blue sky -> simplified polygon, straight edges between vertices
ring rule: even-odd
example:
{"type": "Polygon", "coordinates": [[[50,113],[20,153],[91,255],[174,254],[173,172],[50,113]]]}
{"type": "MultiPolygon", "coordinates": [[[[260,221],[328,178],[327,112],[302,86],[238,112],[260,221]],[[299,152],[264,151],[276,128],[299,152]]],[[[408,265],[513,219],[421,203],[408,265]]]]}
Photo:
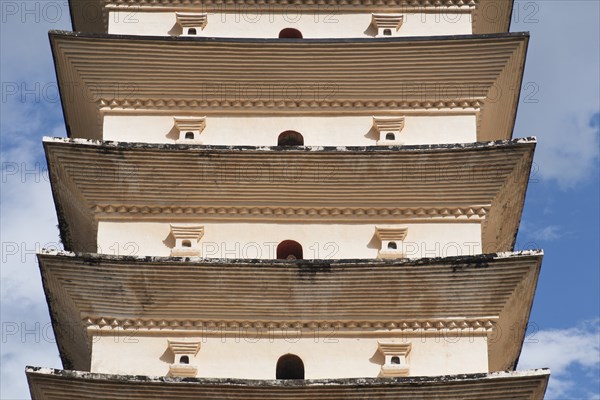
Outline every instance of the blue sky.
{"type": "MultiPolygon", "coordinates": [[[[600,12],[599,1],[543,1],[516,1],[512,31],[531,31],[531,37],[524,83],[514,137],[537,136],[539,143],[516,249],[544,248],[546,254],[531,317],[531,326],[521,358],[520,369],[550,367],[553,371],[547,399],[600,399],[600,334],[599,179],[600,93],[599,28],[600,12]]],[[[34,254],[38,248],[59,246],[57,224],[41,146],[41,136],[65,136],[60,104],[57,96],[54,71],[47,35],[49,29],[70,29],[67,1],[15,2],[1,0],[1,57],[2,107],[0,152],[2,157],[1,226],[2,257],[0,306],[2,323],[1,358],[1,399],[29,398],[24,372],[24,365],[60,367],[34,254]],[[17,5],[17,13],[7,6],[17,5]]]]}

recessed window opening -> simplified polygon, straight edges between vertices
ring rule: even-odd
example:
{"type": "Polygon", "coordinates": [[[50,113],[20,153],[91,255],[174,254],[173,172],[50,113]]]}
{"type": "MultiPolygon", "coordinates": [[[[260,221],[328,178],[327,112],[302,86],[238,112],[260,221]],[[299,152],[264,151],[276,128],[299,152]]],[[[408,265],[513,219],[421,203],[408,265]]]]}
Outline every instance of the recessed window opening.
{"type": "Polygon", "coordinates": [[[287,354],[279,358],[276,368],[276,379],[304,379],[305,375],[304,366],[302,360],[298,356],[291,354],[287,354]]]}
{"type": "Polygon", "coordinates": [[[392,30],[390,29],[384,29],[383,34],[385,36],[391,36],[392,34],[392,30]]]}
{"type": "Polygon", "coordinates": [[[397,250],[397,246],[396,242],[389,242],[387,248],[391,250],[397,250]]]}
{"type": "Polygon", "coordinates": [[[277,247],[277,259],[286,260],[298,260],[303,259],[303,251],[302,247],[298,242],[291,240],[287,240],[280,243],[277,247]]]}
{"type": "Polygon", "coordinates": [[[391,364],[399,365],[400,363],[400,357],[396,356],[392,356],[394,357],[391,357],[391,364]]]}
{"type": "Polygon", "coordinates": [[[197,35],[197,31],[196,28],[189,28],[188,33],[190,35],[197,35]]]}
{"type": "Polygon", "coordinates": [[[291,131],[286,131],[281,133],[278,138],[278,146],[304,146],[304,141],[303,136],[298,132],[289,130],[291,131]]]}
{"type": "Polygon", "coordinates": [[[395,134],[393,133],[387,133],[386,136],[386,140],[395,140],[395,134]]]}
{"type": "Polygon", "coordinates": [[[182,364],[189,364],[189,356],[183,355],[185,356],[181,356],[180,361],[179,363],[182,364]]]}
{"type": "Polygon", "coordinates": [[[186,132],[185,135],[185,139],[194,139],[194,133],[192,132],[186,132]]]}
{"type": "Polygon", "coordinates": [[[191,241],[189,240],[183,240],[182,243],[182,247],[190,248],[191,246],[191,241]]]}
{"type": "Polygon", "coordinates": [[[286,28],[282,30],[281,30],[279,34],[279,38],[284,39],[302,39],[303,37],[302,33],[298,30],[293,28],[286,28]]]}

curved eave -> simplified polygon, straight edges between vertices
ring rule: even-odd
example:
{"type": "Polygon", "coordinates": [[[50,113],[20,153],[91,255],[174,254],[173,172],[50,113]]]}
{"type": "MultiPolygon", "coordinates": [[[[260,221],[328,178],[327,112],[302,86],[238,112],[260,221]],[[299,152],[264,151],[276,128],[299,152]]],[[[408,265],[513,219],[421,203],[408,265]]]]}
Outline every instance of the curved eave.
{"type": "Polygon", "coordinates": [[[536,141],[530,138],[503,142],[395,147],[302,148],[288,151],[278,147],[228,147],[99,142],[76,139],[46,139],[44,144],[62,239],[66,250],[95,252],[98,219],[136,218],[140,220],[257,221],[267,222],[400,223],[410,221],[483,222],[483,252],[511,251],[513,247],[520,219],[536,141]]]}
{"type": "MultiPolygon", "coordinates": [[[[505,33],[509,30],[514,0],[453,0],[434,4],[429,0],[399,0],[383,2],[377,2],[373,0],[350,1],[330,0],[326,1],[304,0],[281,0],[266,2],[261,2],[254,0],[238,0],[237,4],[227,3],[233,11],[235,6],[250,6],[253,10],[259,7],[269,7],[268,10],[287,9],[291,7],[309,11],[331,12],[332,8],[337,12],[394,12],[423,11],[445,12],[447,10],[453,11],[461,9],[467,12],[471,10],[473,14],[473,33],[477,34],[496,33],[505,33]]],[[[139,0],[118,1],[112,0],[69,0],[69,4],[73,31],[104,33],[108,31],[107,21],[109,8],[130,10],[138,12],[143,11],[178,11],[201,10],[205,12],[223,12],[224,8],[222,1],[207,0],[197,0],[184,2],[168,0],[155,1],[139,0]]]]}
{"type": "Polygon", "coordinates": [[[513,131],[529,35],[525,33],[376,39],[325,39],[303,40],[159,37],[89,34],[52,31],[50,36],[68,136],[95,139],[102,139],[102,116],[106,113],[135,113],[144,115],[160,113],[180,114],[200,110],[206,114],[270,114],[277,113],[336,115],[347,113],[373,114],[394,111],[421,112],[463,112],[467,110],[478,113],[478,141],[510,139],[513,131]]]}
{"type": "Polygon", "coordinates": [[[410,400],[434,399],[443,400],[506,400],[543,400],[550,373],[547,369],[506,373],[458,375],[431,377],[369,379],[362,378],[354,379],[283,381],[258,381],[227,379],[207,379],[112,375],[34,367],[26,367],[26,373],[33,400],[49,400],[72,399],[75,392],[80,400],[119,399],[137,400],[156,399],[198,400],[207,399],[229,399],[238,398],[247,400],[288,399],[358,400],[375,398],[379,399],[410,400]]]}
{"type": "Polygon", "coordinates": [[[211,324],[274,323],[308,328],[323,321],[339,324],[339,334],[359,335],[371,332],[414,332],[414,323],[426,324],[416,333],[439,329],[451,322],[493,320],[488,348],[490,371],[513,370],[518,360],[541,265],[542,252],[528,252],[413,260],[320,260],[291,262],[281,261],[186,259],[114,256],[52,252],[38,255],[42,279],[64,368],[85,370],[89,368],[90,346],[87,329],[136,329],[136,334],[151,333],[157,326],[162,334],[196,330],[211,324]],[[376,296],[364,297],[366,287],[375,288],[376,296]],[[157,299],[170,299],[166,303],[157,299]]]}

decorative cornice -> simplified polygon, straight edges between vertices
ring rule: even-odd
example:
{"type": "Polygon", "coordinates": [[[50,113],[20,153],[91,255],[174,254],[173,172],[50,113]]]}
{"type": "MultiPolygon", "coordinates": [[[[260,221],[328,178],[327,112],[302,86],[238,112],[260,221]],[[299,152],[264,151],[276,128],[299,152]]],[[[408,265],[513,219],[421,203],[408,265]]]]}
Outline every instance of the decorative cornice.
{"type": "Polygon", "coordinates": [[[400,29],[403,23],[404,17],[402,14],[377,14],[373,13],[372,16],[372,23],[374,27],[378,30],[378,37],[395,36],[400,29]]]}
{"type": "Polygon", "coordinates": [[[411,349],[411,344],[407,343],[388,341],[378,341],[378,351],[384,354],[397,355],[402,355],[407,356],[411,349]]]}
{"type": "Polygon", "coordinates": [[[195,355],[200,351],[201,343],[197,341],[191,342],[192,341],[172,340],[168,340],[168,346],[169,350],[175,354],[191,355],[195,355]]]}
{"type": "Polygon", "coordinates": [[[200,133],[205,129],[206,125],[206,117],[174,117],[174,127],[180,131],[197,131],[200,133]]]}
{"type": "Polygon", "coordinates": [[[97,104],[100,111],[139,110],[203,110],[213,108],[217,109],[230,108],[238,109],[251,108],[282,109],[313,109],[321,112],[325,109],[351,109],[356,112],[355,108],[370,110],[376,109],[409,110],[426,110],[430,111],[441,110],[465,110],[477,112],[482,107],[484,99],[459,99],[439,101],[408,101],[386,100],[350,100],[346,101],[330,100],[319,100],[309,101],[301,100],[279,101],[258,100],[210,99],[203,100],[193,99],[155,99],[98,99],[97,104]]]}
{"type": "Polygon", "coordinates": [[[100,329],[105,330],[124,329],[128,330],[149,331],[181,330],[186,331],[202,331],[206,333],[217,331],[238,331],[242,329],[265,330],[304,330],[363,331],[386,330],[420,333],[430,331],[457,330],[482,331],[491,331],[496,325],[499,318],[475,319],[406,320],[392,321],[232,321],[177,319],[150,319],[142,318],[132,319],[114,318],[95,316],[86,316],[82,320],[85,327],[92,331],[100,329]]]}
{"type": "Polygon", "coordinates": [[[348,217],[357,218],[394,218],[417,219],[437,218],[473,220],[483,220],[490,211],[490,205],[467,207],[406,208],[351,208],[331,207],[309,208],[287,207],[197,207],[175,206],[135,206],[112,204],[108,205],[97,205],[90,208],[95,214],[108,214],[112,217],[138,215],[146,215],[164,219],[172,219],[173,215],[190,216],[201,218],[211,218],[228,219],[265,217],[270,218],[284,217],[282,218],[296,217],[322,219],[326,218],[343,219],[348,217]]]}
{"type": "Polygon", "coordinates": [[[206,117],[174,117],[174,129],[179,132],[178,138],[176,142],[186,144],[202,144],[200,137],[200,135],[206,127],[206,117]]]}
{"type": "Polygon", "coordinates": [[[304,7],[311,6],[315,7],[364,8],[370,7],[379,9],[400,7],[404,10],[433,9],[439,10],[449,8],[458,11],[470,10],[474,8],[478,5],[480,0],[389,0],[383,2],[379,0],[230,0],[226,2],[222,0],[111,0],[113,1],[104,0],[107,8],[135,7],[139,8],[144,7],[155,9],[159,7],[199,7],[205,9],[209,7],[224,10],[238,6],[246,6],[285,7],[289,6],[304,7]]]}
{"type": "Polygon", "coordinates": [[[378,133],[384,133],[387,131],[399,133],[403,130],[405,123],[405,117],[373,117],[373,126],[378,133]]]}
{"type": "Polygon", "coordinates": [[[200,256],[201,250],[198,243],[204,234],[204,226],[191,224],[171,224],[171,234],[175,240],[175,245],[171,250],[171,256],[200,256]]]}
{"type": "Polygon", "coordinates": [[[411,343],[406,343],[390,341],[383,342],[379,340],[378,345],[378,351],[384,356],[385,361],[381,368],[380,377],[390,377],[409,376],[409,369],[408,356],[411,350],[411,343]],[[396,360],[394,363],[394,357],[396,360]]]}
{"type": "Polygon", "coordinates": [[[382,259],[389,258],[404,258],[405,256],[403,252],[402,243],[405,239],[409,229],[405,227],[375,227],[375,235],[380,242],[380,248],[378,254],[378,258],[382,259]]]}
{"type": "Polygon", "coordinates": [[[207,13],[183,12],[176,12],[177,24],[184,28],[199,28],[204,29],[207,24],[208,17],[207,13]]]}
{"type": "Polygon", "coordinates": [[[400,241],[404,240],[408,232],[408,228],[404,227],[400,228],[394,227],[376,227],[376,235],[379,240],[384,241],[400,241]]]}
{"type": "Polygon", "coordinates": [[[171,224],[171,233],[175,239],[190,239],[198,241],[203,237],[204,233],[204,228],[203,226],[184,224],[186,225],[175,224],[171,224]]]}

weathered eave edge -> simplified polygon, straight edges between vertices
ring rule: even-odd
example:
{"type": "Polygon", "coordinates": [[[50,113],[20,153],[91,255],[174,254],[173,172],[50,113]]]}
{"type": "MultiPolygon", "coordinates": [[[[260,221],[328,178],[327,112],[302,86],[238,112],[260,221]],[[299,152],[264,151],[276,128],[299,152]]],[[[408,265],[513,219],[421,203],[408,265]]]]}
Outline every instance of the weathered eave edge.
{"type": "Polygon", "coordinates": [[[131,383],[162,384],[217,385],[267,387],[299,387],[322,386],[372,386],[376,385],[387,386],[416,384],[421,385],[429,383],[434,384],[441,384],[462,381],[474,381],[524,377],[538,377],[548,379],[551,373],[550,369],[546,368],[509,372],[505,371],[490,373],[480,373],[453,375],[406,377],[380,378],[354,378],[287,380],[256,380],[228,378],[182,378],[162,376],[130,375],[122,375],[98,373],[42,367],[26,366],[25,371],[28,377],[39,375],[49,375],[69,379],[117,381],[131,383]]]}
{"type": "MultiPolygon", "coordinates": [[[[500,25],[502,26],[500,33],[510,31],[512,20],[512,16],[514,5],[514,0],[499,0],[502,2],[508,2],[507,12],[502,15],[503,20],[500,25]]],[[[78,14],[74,12],[75,8],[74,7],[75,0],[69,0],[68,3],[72,31],[82,31],[86,29],[78,29],[80,28],[85,28],[84,24],[79,22],[78,14]]],[[[399,8],[406,8],[406,6],[387,7],[384,5],[378,5],[374,7],[366,6],[358,10],[363,10],[367,12],[380,11],[390,9],[395,11],[399,8]]],[[[483,13],[483,8],[486,6],[481,3],[490,4],[481,0],[476,5],[472,15],[473,20],[479,14],[483,13]]],[[[104,14],[106,8],[103,7],[102,18],[101,24],[103,25],[103,29],[107,30],[104,21],[109,17],[104,14]]],[[[313,10],[316,7],[314,5],[306,8],[313,10]]],[[[182,7],[173,7],[174,12],[182,7]]],[[[473,31],[475,34],[476,27],[473,22],[473,31]]],[[[251,5],[257,5],[254,0],[251,5]]],[[[298,4],[294,2],[294,6],[298,6],[298,4]]],[[[187,9],[186,7],[181,9],[187,9]]]]}
{"type": "Polygon", "coordinates": [[[541,260],[544,255],[544,251],[540,249],[518,251],[444,257],[391,259],[313,259],[290,260],[268,259],[245,259],[233,258],[229,259],[217,258],[185,257],[139,256],[119,255],[75,252],[51,249],[43,249],[36,254],[39,260],[56,257],[70,259],[78,258],[92,262],[108,261],[130,263],[156,264],[161,265],[167,263],[182,265],[243,265],[248,267],[266,265],[275,265],[279,268],[290,268],[328,266],[377,266],[381,265],[404,266],[416,266],[437,264],[460,265],[467,264],[465,268],[475,268],[479,265],[490,261],[517,258],[535,258],[541,260]]]}
{"type": "MultiPolygon", "coordinates": [[[[178,378],[105,374],[26,366],[25,370],[32,398],[36,400],[45,398],[45,390],[51,389],[52,382],[62,385],[64,399],[69,397],[69,387],[80,390],[89,385],[95,386],[110,385],[113,390],[117,389],[121,394],[130,393],[138,393],[137,398],[142,398],[143,394],[150,395],[155,388],[162,396],[166,396],[177,398],[182,389],[187,394],[186,398],[192,398],[192,392],[198,390],[197,395],[202,395],[204,390],[210,391],[212,398],[221,390],[230,394],[235,393],[237,397],[246,390],[252,391],[252,398],[259,396],[266,398],[275,398],[283,394],[287,396],[296,393],[303,398],[310,393],[328,395],[328,399],[341,398],[345,395],[345,391],[355,393],[354,398],[360,398],[362,390],[367,394],[372,391],[389,390],[385,398],[392,398],[395,394],[400,395],[403,390],[412,391],[422,391],[425,396],[428,389],[442,390],[460,385],[470,392],[470,387],[477,391],[471,395],[485,395],[486,389],[491,389],[497,384],[527,385],[529,400],[542,400],[546,391],[550,375],[549,369],[541,369],[513,372],[502,372],[486,374],[471,374],[425,377],[328,379],[310,380],[252,380],[201,378],[178,378]],[[142,392],[128,392],[138,387],[142,392]]],[[[109,398],[111,392],[103,393],[103,398],[109,398]]],[[[60,391],[53,394],[60,399],[60,391]]],[[[497,388],[495,399],[499,393],[497,388]]],[[[203,398],[207,396],[205,392],[203,398]]]]}
{"type": "MultiPolygon", "coordinates": [[[[89,355],[82,355],[86,364],[82,367],[71,357],[62,340],[63,333],[60,327],[59,317],[54,307],[53,295],[48,280],[52,273],[46,269],[45,261],[58,258],[69,260],[77,259],[99,266],[104,261],[120,262],[126,264],[184,265],[197,266],[207,265],[214,266],[236,265],[251,268],[268,265],[283,268],[306,270],[327,270],[333,266],[343,267],[352,266],[357,268],[364,267],[374,267],[381,265],[402,267],[441,264],[445,264],[451,268],[460,265],[466,268],[483,268],[490,262],[508,259],[528,259],[534,261],[531,272],[533,279],[530,296],[524,299],[527,310],[524,321],[514,321],[505,325],[510,325],[516,330],[518,341],[514,355],[502,369],[514,370],[521,351],[526,331],[518,332],[519,327],[526,327],[540,272],[543,256],[543,250],[535,250],[464,256],[413,259],[383,260],[356,259],[352,260],[284,260],[232,259],[225,260],[221,259],[181,258],[141,256],[124,256],[82,253],[52,250],[44,250],[37,255],[44,290],[49,308],[53,328],[63,367],[70,369],[89,369],[89,355]]],[[[79,315],[73,316],[62,316],[67,322],[69,344],[73,347],[75,338],[89,340],[87,330],[83,325],[79,315]]],[[[519,301],[520,297],[513,295],[511,300],[519,301]]],[[[491,346],[502,344],[497,341],[492,341],[491,346]]]]}
{"type": "Polygon", "coordinates": [[[68,225],[66,220],[64,211],[62,208],[58,190],[54,186],[54,180],[50,176],[51,167],[49,159],[47,156],[46,145],[43,138],[42,144],[44,151],[44,156],[46,163],[46,170],[48,171],[52,198],[57,219],[57,227],[59,231],[59,239],[64,248],[70,248],[72,244],[69,233],[68,225]]]}
{"type": "Polygon", "coordinates": [[[45,150],[51,145],[88,146],[102,148],[111,148],[120,150],[135,149],[192,151],[198,152],[203,151],[214,153],[231,153],[240,151],[255,152],[264,152],[275,151],[285,153],[293,153],[318,152],[322,153],[357,152],[382,153],[464,151],[479,149],[506,148],[527,145],[535,147],[537,140],[535,136],[507,140],[487,141],[465,143],[431,144],[393,146],[262,146],[236,145],[196,145],[164,143],[124,142],[74,138],[52,137],[44,136],[43,141],[45,150]]]}
{"type": "MultiPolygon", "coordinates": [[[[58,60],[59,46],[55,45],[57,40],[73,38],[92,39],[106,39],[118,41],[136,41],[141,42],[145,41],[155,43],[160,42],[185,43],[232,43],[245,44],[292,43],[300,49],[307,44],[351,44],[370,43],[374,44],[391,43],[412,43],[436,41],[467,41],[474,43],[479,40],[492,39],[512,40],[523,43],[519,57],[522,61],[517,74],[517,79],[519,83],[511,86],[513,102],[507,107],[511,110],[509,114],[510,122],[503,129],[503,137],[508,138],[513,137],[521,86],[524,75],[524,69],[529,38],[529,32],[513,32],[488,34],[466,35],[423,36],[387,38],[383,40],[374,38],[306,39],[300,42],[292,40],[280,39],[242,38],[190,37],[147,36],[103,34],[50,30],[49,35],[61,101],[63,116],[69,138],[74,136],[69,119],[72,118],[72,113],[67,111],[73,106],[67,106],[62,88],[64,80],[59,77],[66,73],[60,71],[58,60]],[[513,90],[513,86],[518,86],[518,90],[513,90]]],[[[481,135],[488,135],[484,131],[481,135]]],[[[82,129],[77,127],[73,129],[82,129]]]]}
{"type": "Polygon", "coordinates": [[[393,37],[383,39],[379,38],[325,38],[311,39],[307,38],[300,41],[293,39],[265,38],[248,38],[214,37],[164,36],[149,36],[118,34],[95,33],[87,32],[59,30],[50,30],[48,33],[51,41],[55,40],[61,37],[74,37],[96,39],[125,40],[140,41],[195,42],[213,42],[236,43],[294,43],[299,45],[313,43],[328,43],[332,44],[353,43],[375,43],[379,44],[388,42],[419,42],[438,41],[442,40],[447,41],[467,40],[476,41],[479,39],[511,39],[530,38],[530,32],[512,32],[477,34],[447,35],[423,36],[415,36],[393,37]]]}

